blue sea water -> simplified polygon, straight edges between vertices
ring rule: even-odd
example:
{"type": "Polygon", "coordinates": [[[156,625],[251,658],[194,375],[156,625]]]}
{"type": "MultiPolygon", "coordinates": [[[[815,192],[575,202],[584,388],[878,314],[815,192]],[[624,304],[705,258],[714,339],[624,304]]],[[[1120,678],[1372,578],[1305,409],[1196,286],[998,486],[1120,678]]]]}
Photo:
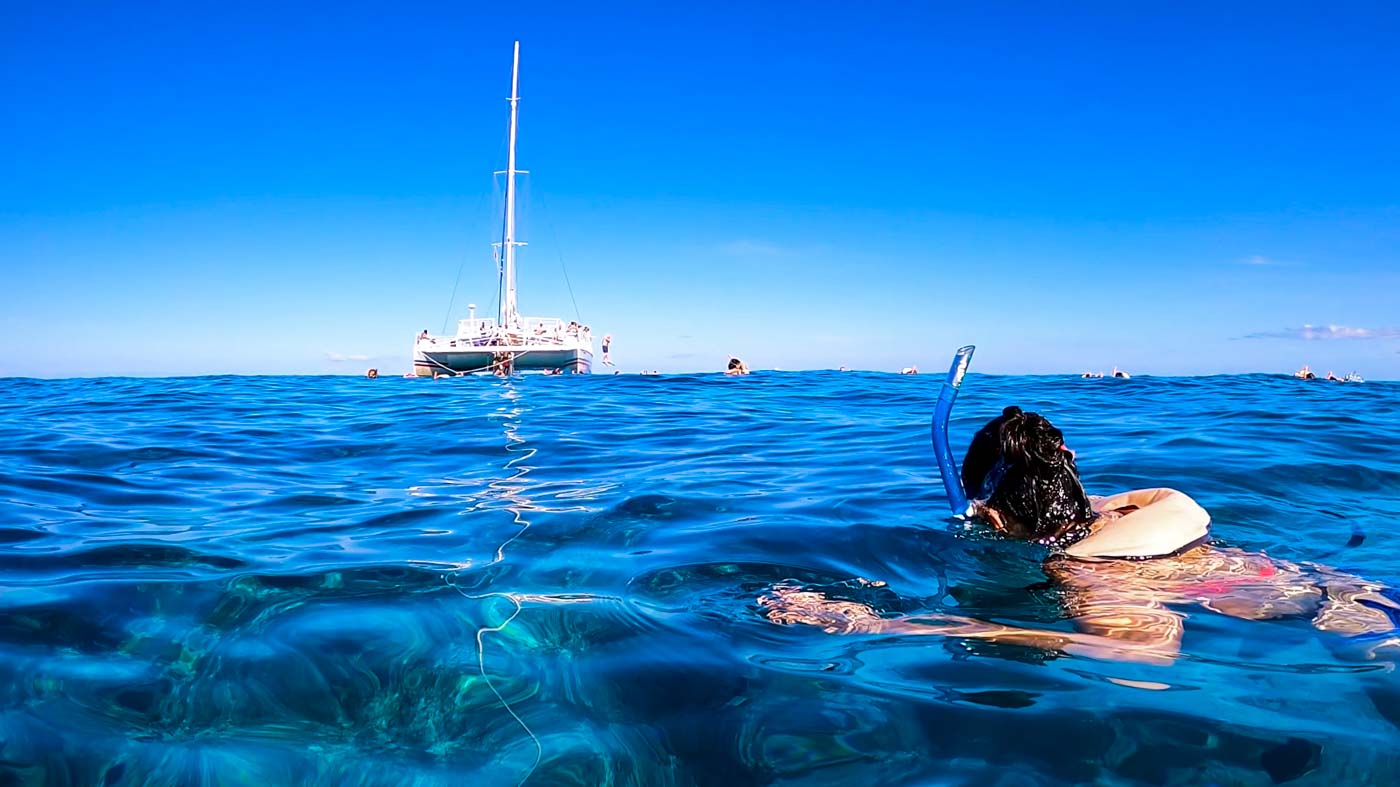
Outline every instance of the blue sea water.
{"type": "MultiPolygon", "coordinates": [[[[1301,620],[1247,621],[1190,608],[1176,660],[1141,664],[946,636],[840,635],[768,622],[756,600],[779,581],[843,592],[887,615],[952,613],[1023,626],[1069,630],[1062,598],[1041,570],[1042,553],[948,518],[929,445],[929,416],[940,380],[932,376],[766,372],[739,379],[714,375],[422,380],[321,377],[0,380],[0,783],[9,784],[947,784],[1400,783],[1400,680],[1390,659],[1372,659],[1301,620]]],[[[1211,511],[1218,540],[1286,560],[1323,562],[1385,584],[1400,585],[1400,383],[1331,384],[1265,376],[1104,380],[970,375],[954,417],[955,447],[1007,403],[1046,413],[1065,431],[1092,493],[1163,484],[1185,490],[1211,511]]]]}

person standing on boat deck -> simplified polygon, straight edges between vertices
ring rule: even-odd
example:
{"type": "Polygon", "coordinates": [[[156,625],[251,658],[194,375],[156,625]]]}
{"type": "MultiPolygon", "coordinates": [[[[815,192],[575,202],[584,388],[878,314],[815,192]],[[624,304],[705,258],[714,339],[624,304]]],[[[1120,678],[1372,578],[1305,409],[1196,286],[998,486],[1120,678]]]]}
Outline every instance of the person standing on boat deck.
{"type": "Polygon", "coordinates": [[[602,363],[609,366],[614,365],[610,358],[610,345],[612,338],[611,334],[606,334],[602,340],[602,363]]]}

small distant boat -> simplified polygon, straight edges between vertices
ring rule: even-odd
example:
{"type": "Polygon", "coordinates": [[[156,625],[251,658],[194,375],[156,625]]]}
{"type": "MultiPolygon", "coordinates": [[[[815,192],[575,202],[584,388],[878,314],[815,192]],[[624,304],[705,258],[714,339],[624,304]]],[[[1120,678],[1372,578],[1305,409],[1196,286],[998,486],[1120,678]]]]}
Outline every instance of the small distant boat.
{"type": "Polygon", "coordinates": [[[1358,383],[1365,382],[1363,377],[1355,372],[1351,372],[1341,379],[1345,382],[1354,382],[1358,383]]]}
{"type": "Polygon", "coordinates": [[[514,46],[510,107],[508,159],[505,174],[505,202],[502,241],[496,245],[501,297],[496,318],[477,318],[473,304],[467,318],[459,320],[455,335],[434,336],[425,331],[416,338],[413,349],[414,374],[425,377],[480,373],[508,374],[515,371],[542,370],[590,374],[593,350],[591,333],[587,326],[553,317],[527,317],[520,314],[517,304],[516,273],[516,249],[525,244],[516,240],[516,174],[528,174],[516,168],[516,146],[518,119],[518,83],[519,41],[514,46]]]}

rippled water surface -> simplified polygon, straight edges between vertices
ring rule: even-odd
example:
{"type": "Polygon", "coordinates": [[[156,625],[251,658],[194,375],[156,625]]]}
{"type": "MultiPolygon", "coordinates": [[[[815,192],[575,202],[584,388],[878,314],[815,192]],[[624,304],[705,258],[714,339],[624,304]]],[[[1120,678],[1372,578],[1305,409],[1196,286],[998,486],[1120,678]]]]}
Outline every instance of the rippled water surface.
{"type": "MultiPolygon", "coordinates": [[[[843,635],[768,622],[756,601],[779,582],[820,590],[893,616],[955,614],[1033,628],[1071,630],[1061,594],[1041,570],[1042,553],[947,518],[927,435],[939,378],[849,373],[761,373],[745,378],[695,376],[424,380],[335,378],[0,380],[0,784],[684,784],[1394,783],[1400,780],[1400,683],[1389,660],[1299,619],[1248,621],[1190,607],[1179,656],[1165,663],[1140,663],[945,636],[843,635]]],[[[1042,411],[1064,429],[1092,493],[1163,484],[1185,490],[1212,512],[1216,539],[1286,560],[1321,562],[1387,585],[1400,584],[1400,385],[1308,383],[1269,376],[1114,380],[973,376],[966,382],[953,429],[956,447],[1006,403],[1042,411]]]]}

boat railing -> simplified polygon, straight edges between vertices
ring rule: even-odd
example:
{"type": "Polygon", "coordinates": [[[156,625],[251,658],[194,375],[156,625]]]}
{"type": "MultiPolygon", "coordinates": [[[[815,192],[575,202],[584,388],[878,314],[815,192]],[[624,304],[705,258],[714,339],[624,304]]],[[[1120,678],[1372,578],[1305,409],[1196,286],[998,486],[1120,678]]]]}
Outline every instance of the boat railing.
{"type": "Polygon", "coordinates": [[[473,339],[492,335],[497,332],[496,320],[491,318],[466,318],[458,321],[457,339],[473,339]]]}
{"type": "Polygon", "coordinates": [[[591,344],[591,330],[576,321],[565,322],[559,318],[523,317],[517,327],[505,328],[492,318],[470,318],[459,320],[456,336],[420,336],[418,341],[435,348],[455,349],[465,347],[517,346],[534,345],[567,346],[579,344],[591,344]]]}

